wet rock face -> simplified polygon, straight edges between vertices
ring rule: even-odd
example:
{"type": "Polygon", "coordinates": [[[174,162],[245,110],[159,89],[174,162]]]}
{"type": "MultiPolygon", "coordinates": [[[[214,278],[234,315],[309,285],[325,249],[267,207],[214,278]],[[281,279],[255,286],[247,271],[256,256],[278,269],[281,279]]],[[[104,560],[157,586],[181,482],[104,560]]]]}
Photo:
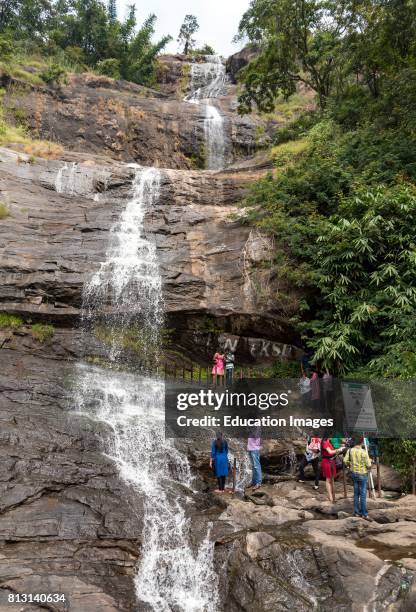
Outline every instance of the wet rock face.
{"type": "MultiPolygon", "coordinates": [[[[97,159],[73,155],[73,161],[63,162],[39,160],[34,163],[19,161],[18,156],[3,149],[0,153],[0,191],[12,214],[0,223],[0,246],[2,257],[0,300],[1,310],[70,325],[79,318],[84,280],[96,270],[105,258],[110,228],[118,218],[130,195],[134,170],[122,164],[109,164],[97,159]]],[[[184,347],[197,341],[204,348],[212,330],[204,317],[226,321],[231,333],[256,333],[282,343],[295,341],[283,315],[275,310],[273,298],[274,284],[262,262],[269,257],[270,244],[253,230],[233,220],[232,215],[244,189],[244,181],[239,174],[216,174],[200,172],[167,170],[161,172],[161,187],[159,201],[147,217],[147,230],[156,242],[163,280],[165,307],[168,320],[173,317],[184,347]]]]}
{"type": "Polygon", "coordinates": [[[219,516],[215,529],[217,541],[216,553],[224,608],[237,611],[243,609],[261,611],[294,609],[350,612],[363,609],[382,611],[387,604],[397,611],[411,610],[415,602],[414,579],[416,567],[411,558],[416,551],[414,536],[416,501],[413,496],[406,496],[395,502],[380,499],[368,501],[369,513],[375,522],[371,523],[352,516],[352,486],[347,487],[347,499],[342,498],[342,485],[336,484],[337,502],[333,505],[328,502],[324,494],[312,490],[309,482],[299,486],[294,480],[265,486],[254,494],[241,499],[235,499],[229,495],[222,495],[220,501],[226,507],[219,516]]]}
{"type": "MultiPolygon", "coordinates": [[[[58,92],[42,88],[30,92],[14,87],[9,88],[5,100],[5,105],[17,109],[26,116],[26,121],[32,132],[38,137],[61,143],[68,150],[108,156],[116,160],[138,163],[142,165],[181,169],[203,168],[205,160],[204,122],[206,117],[204,106],[184,102],[183,98],[189,87],[189,64],[176,61],[170,57],[161,62],[161,91],[156,91],[133,84],[93,75],[78,75],[71,77],[70,83],[58,92]]],[[[231,87],[228,99],[221,102],[229,161],[241,156],[253,153],[268,141],[268,133],[274,129],[274,124],[255,116],[240,118],[235,112],[235,93],[231,87]]]]}
{"type": "Polygon", "coordinates": [[[0,352],[0,456],[0,584],[3,595],[13,592],[28,593],[64,593],[71,601],[71,609],[81,612],[136,610],[133,582],[136,564],[140,554],[141,520],[141,501],[119,477],[116,465],[103,454],[111,434],[103,423],[95,423],[84,416],[73,412],[76,375],[74,359],[78,343],[71,331],[57,331],[52,341],[45,344],[35,341],[24,328],[0,352]],[[136,512],[130,512],[133,504],[136,512]]]}

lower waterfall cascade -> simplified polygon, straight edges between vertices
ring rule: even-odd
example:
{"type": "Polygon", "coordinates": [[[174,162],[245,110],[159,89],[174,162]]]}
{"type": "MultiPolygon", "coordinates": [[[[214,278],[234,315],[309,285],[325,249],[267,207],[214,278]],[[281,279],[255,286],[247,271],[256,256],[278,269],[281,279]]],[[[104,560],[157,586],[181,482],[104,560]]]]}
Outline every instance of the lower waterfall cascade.
{"type": "MultiPolygon", "coordinates": [[[[215,612],[217,608],[217,577],[213,568],[213,546],[208,533],[198,547],[192,547],[190,540],[190,520],[186,515],[186,496],[183,491],[192,487],[192,476],[187,458],[178,451],[171,440],[165,439],[164,420],[164,383],[152,376],[148,369],[151,359],[145,359],[145,370],[139,375],[123,374],[81,364],[78,369],[77,404],[80,411],[108,424],[113,432],[113,438],[109,444],[108,454],[118,463],[121,475],[144,500],[144,519],[142,552],[135,580],[137,598],[156,612],[179,610],[186,612],[215,612]]],[[[157,262],[155,245],[144,237],[143,225],[144,215],[158,199],[161,174],[158,169],[136,167],[131,196],[119,218],[111,230],[106,260],[84,286],[84,319],[91,327],[103,319],[110,330],[108,358],[115,365],[122,361],[119,338],[138,318],[141,327],[144,349],[148,344],[152,359],[159,348],[159,333],[163,320],[161,279],[157,262]]]]}

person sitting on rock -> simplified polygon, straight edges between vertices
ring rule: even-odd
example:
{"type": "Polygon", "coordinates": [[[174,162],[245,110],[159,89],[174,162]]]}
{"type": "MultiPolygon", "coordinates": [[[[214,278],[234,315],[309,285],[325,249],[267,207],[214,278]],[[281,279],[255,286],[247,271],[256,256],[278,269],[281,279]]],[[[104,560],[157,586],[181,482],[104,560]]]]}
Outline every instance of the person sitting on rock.
{"type": "Polygon", "coordinates": [[[354,487],[354,516],[359,516],[368,521],[373,520],[368,516],[367,505],[367,493],[368,475],[371,468],[371,460],[366,449],[362,448],[364,439],[361,436],[354,439],[354,446],[348,449],[344,457],[344,464],[350,469],[354,487]]]}
{"type": "Polygon", "coordinates": [[[214,385],[217,385],[218,378],[220,379],[218,384],[222,385],[224,381],[224,373],[225,355],[221,351],[221,349],[218,349],[213,358],[214,364],[212,371],[213,381],[214,385]]]}
{"type": "Polygon", "coordinates": [[[213,440],[211,447],[210,467],[213,471],[217,479],[218,485],[216,492],[221,493],[225,492],[225,482],[228,475],[228,445],[227,441],[223,439],[223,434],[219,432],[215,440],[213,440]]]}
{"type": "Polygon", "coordinates": [[[303,483],[305,480],[304,470],[307,465],[311,464],[313,468],[315,477],[314,488],[316,491],[319,487],[319,463],[321,448],[321,439],[318,437],[310,437],[309,435],[307,442],[306,449],[304,455],[303,455],[299,465],[299,477],[298,482],[303,483]]]}

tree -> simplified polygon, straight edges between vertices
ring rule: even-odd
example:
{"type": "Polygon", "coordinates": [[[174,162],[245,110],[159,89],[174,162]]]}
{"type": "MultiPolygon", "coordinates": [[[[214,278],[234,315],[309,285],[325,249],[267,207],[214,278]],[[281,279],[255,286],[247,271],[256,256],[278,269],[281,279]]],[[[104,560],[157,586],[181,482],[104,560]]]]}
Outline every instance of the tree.
{"type": "Polygon", "coordinates": [[[185,46],[183,51],[186,56],[189,52],[194,46],[196,41],[192,38],[193,36],[199,28],[199,25],[195,16],[190,14],[186,15],[183,23],[180,29],[177,41],[185,46]]]}
{"type": "Polygon", "coordinates": [[[122,76],[137,83],[148,85],[153,83],[155,72],[155,61],[157,56],[170,41],[172,37],[166,36],[156,43],[151,42],[154,34],[154,28],[156,20],[156,15],[152,14],[145,21],[140,29],[132,37],[128,44],[127,51],[122,64],[122,76]]]}
{"type": "Polygon", "coordinates": [[[117,20],[117,11],[116,0],[109,0],[108,3],[108,10],[109,18],[112,23],[115,23],[117,20]]]}
{"type": "Polygon", "coordinates": [[[4,32],[8,26],[11,20],[16,13],[18,8],[18,4],[19,4],[18,0],[0,0],[0,32],[4,32]]]}
{"type": "Polygon", "coordinates": [[[192,52],[193,55],[215,55],[215,50],[212,46],[208,44],[204,44],[202,47],[193,49],[192,52]]]}
{"type": "Polygon", "coordinates": [[[250,112],[252,103],[256,103],[259,109],[268,112],[273,110],[276,97],[282,93],[286,98],[294,93],[298,83],[302,82],[317,93],[320,106],[325,107],[327,100],[337,81],[343,77],[345,60],[342,52],[344,48],[344,36],[354,27],[355,13],[347,1],[331,0],[253,0],[249,9],[243,16],[239,26],[238,40],[246,38],[260,48],[260,53],[241,73],[241,78],[244,88],[240,101],[240,112],[250,112]]]}

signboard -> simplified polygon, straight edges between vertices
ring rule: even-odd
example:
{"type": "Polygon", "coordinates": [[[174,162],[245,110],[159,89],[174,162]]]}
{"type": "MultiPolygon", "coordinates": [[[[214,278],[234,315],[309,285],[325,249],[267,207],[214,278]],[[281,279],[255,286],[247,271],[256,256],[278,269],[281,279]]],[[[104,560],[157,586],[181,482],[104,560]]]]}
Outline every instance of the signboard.
{"type": "Polygon", "coordinates": [[[342,391],[346,421],[346,428],[348,431],[371,432],[377,432],[377,422],[372,399],[370,386],[366,384],[351,382],[342,382],[342,391]]]}

